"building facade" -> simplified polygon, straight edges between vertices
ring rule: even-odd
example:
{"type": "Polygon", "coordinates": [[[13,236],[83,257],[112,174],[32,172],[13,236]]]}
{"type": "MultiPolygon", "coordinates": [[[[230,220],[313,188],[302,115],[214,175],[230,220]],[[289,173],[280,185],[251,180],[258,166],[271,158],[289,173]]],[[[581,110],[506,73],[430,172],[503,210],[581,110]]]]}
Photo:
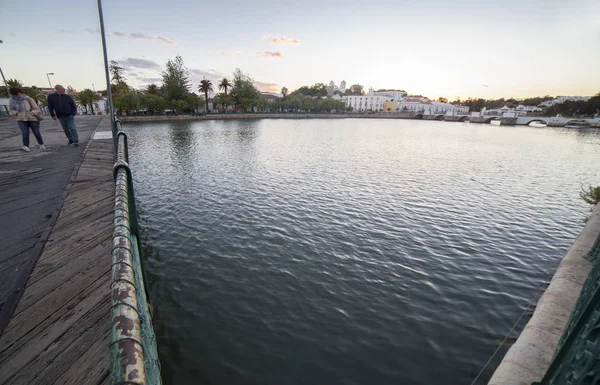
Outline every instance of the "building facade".
{"type": "Polygon", "coordinates": [[[399,101],[403,99],[403,98],[407,96],[407,92],[400,90],[387,90],[383,91],[375,91],[374,93],[375,95],[388,97],[391,101],[399,101]]]}
{"type": "Polygon", "coordinates": [[[348,96],[344,96],[343,99],[345,101],[346,107],[352,107],[353,111],[359,112],[372,111],[383,111],[384,103],[387,99],[386,97],[378,95],[352,95],[348,96]]]}
{"type": "Polygon", "coordinates": [[[389,101],[385,102],[383,108],[384,112],[399,112],[429,115],[465,115],[470,111],[468,106],[455,105],[447,103],[432,101],[424,101],[420,98],[404,98],[399,101],[389,101]]]}

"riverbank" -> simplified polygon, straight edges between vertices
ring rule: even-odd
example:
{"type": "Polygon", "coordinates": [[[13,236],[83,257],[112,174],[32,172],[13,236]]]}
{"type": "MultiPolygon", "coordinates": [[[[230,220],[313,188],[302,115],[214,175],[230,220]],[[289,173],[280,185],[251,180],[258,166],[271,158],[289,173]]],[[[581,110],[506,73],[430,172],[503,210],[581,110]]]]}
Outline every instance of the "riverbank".
{"type": "Polygon", "coordinates": [[[507,353],[491,379],[488,385],[503,385],[507,384],[522,385],[529,385],[536,381],[541,381],[550,366],[560,339],[564,332],[585,282],[592,269],[592,262],[586,258],[600,235],[600,212],[596,206],[584,229],[575,241],[558,267],[547,289],[540,298],[532,317],[523,330],[515,343],[507,353]]]}
{"type": "MultiPolygon", "coordinates": [[[[250,113],[246,114],[210,114],[201,116],[187,115],[161,115],[139,116],[124,116],[119,119],[124,122],[159,122],[172,121],[234,120],[269,119],[398,119],[421,120],[431,120],[451,122],[466,122],[488,124],[491,118],[489,117],[470,117],[466,115],[457,116],[431,115],[427,115],[412,113],[367,113],[363,114],[353,113],[344,114],[310,113],[250,113]]],[[[517,118],[502,118],[502,126],[528,125],[523,123],[519,123],[517,118]]],[[[600,128],[600,123],[590,122],[590,128],[600,128]]],[[[564,121],[563,124],[549,124],[549,126],[556,127],[560,127],[564,126],[564,121]]]]}
{"type": "Polygon", "coordinates": [[[384,113],[368,114],[319,114],[315,113],[311,114],[301,113],[277,114],[260,113],[251,113],[247,114],[210,114],[201,116],[185,115],[164,115],[142,116],[126,116],[120,117],[120,121],[126,122],[170,121],[195,120],[234,120],[257,119],[335,119],[358,118],[391,119],[415,119],[415,114],[389,114],[384,113]]]}

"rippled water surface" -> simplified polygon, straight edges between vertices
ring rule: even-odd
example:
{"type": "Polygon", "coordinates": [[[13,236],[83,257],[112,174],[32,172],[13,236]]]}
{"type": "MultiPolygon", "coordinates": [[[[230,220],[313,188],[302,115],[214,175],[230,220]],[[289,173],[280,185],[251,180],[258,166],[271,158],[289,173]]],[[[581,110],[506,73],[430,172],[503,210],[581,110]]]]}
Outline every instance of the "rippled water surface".
{"type": "MultiPolygon", "coordinates": [[[[399,120],[327,119],[181,122],[125,125],[133,144],[131,150],[136,192],[145,234],[144,239],[164,383],[176,384],[470,384],[498,345],[496,339],[505,336],[582,228],[587,207],[578,197],[581,183],[599,183],[596,170],[600,160],[600,133],[595,130],[575,130],[399,120]]],[[[481,383],[488,379],[505,348],[484,373],[481,383]]]]}

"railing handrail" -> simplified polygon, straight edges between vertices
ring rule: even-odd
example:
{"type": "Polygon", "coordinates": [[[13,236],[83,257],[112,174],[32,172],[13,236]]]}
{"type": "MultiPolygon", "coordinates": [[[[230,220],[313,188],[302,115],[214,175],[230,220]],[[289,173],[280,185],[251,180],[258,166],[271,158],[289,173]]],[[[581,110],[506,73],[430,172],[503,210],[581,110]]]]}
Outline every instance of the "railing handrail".
{"type": "Polygon", "coordinates": [[[147,298],[147,290],[139,244],[139,231],[132,178],[129,160],[127,135],[122,129],[121,123],[115,115],[113,131],[116,159],[113,171],[115,182],[115,195],[112,260],[111,305],[112,310],[110,348],[111,385],[123,384],[154,385],[161,385],[159,364],[155,338],[147,298]]]}

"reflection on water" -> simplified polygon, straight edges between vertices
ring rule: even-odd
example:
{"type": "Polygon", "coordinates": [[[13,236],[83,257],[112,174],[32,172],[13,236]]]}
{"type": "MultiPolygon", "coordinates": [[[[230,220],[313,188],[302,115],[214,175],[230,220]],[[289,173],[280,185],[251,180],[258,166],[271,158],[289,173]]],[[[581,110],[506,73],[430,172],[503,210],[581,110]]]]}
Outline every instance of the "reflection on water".
{"type": "MultiPolygon", "coordinates": [[[[587,208],[577,197],[581,183],[598,183],[593,166],[600,156],[600,133],[596,130],[569,130],[418,121],[348,119],[344,120],[260,120],[159,123],[125,126],[136,145],[131,151],[137,199],[142,210],[143,240],[165,384],[389,384],[470,383],[498,345],[495,338],[504,336],[580,231],[587,208]]],[[[480,381],[484,383],[501,357],[497,357],[480,381]]]]}

